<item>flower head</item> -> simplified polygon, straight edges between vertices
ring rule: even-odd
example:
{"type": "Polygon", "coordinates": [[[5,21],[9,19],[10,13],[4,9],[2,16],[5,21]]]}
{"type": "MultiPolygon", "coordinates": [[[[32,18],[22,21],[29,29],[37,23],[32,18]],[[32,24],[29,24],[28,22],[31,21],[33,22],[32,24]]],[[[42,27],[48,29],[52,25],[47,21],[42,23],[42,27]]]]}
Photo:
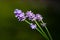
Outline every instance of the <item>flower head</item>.
{"type": "Polygon", "coordinates": [[[21,13],[18,18],[19,21],[24,21],[26,18],[24,13],[21,13]]]}
{"type": "Polygon", "coordinates": [[[37,20],[41,21],[43,18],[40,14],[36,14],[36,20],[37,20]]]}
{"type": "Polygon", "coordinates": [[[21,10],[17,9],[14,10],[15,17],[17,17],[23,12],[21,10]]]}
{"type": "Polygon", "coordinates": [[[27,11],[26,13],[26,17],[28,17],[32,16],[33,13],[31,11],[27,11]]]}
{"type": "Polygon", "coordinates": [[[28,17],[28,19],[33,21],[34,19],[35,21],[35,13],[34,15],[31,11],[27,11],[26,13],[26,17],[28,17]]]}
{"type": "Polygon", "coordinates": [[[26,19],[25,15],[21,10],[17,9],[15,9],[14,13],[16,18],[17,17],[19,21],[24,21],[26,19]]]}
{"type": "Polygon", "coordinates": [[[32,29],[36,29],[36,24],[31,23],[30,26],[32,29]]]}

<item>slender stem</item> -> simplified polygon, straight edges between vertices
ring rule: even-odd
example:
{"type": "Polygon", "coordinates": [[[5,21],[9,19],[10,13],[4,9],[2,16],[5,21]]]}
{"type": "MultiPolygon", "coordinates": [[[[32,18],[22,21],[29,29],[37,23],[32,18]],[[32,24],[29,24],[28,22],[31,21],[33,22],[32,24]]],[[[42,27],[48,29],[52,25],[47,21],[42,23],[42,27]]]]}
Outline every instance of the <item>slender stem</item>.
{"type": "Polygon", "coordinates": [[[46,35],[42,35],[44,34],[37,28],[35,29],[39,32],[40,32],[41,35],[45,38],[47,39],[45,40],[50,40],[44,36],[46,35]]]}
{"type": "Polygon", "coordinates": [[[43,33],[44,33],[43,29],[41,28],[37,21],[34,22],[36,23],[43,33]]]}
{"type": "Polygon", "coordinates": [[[46,26],[45,29],[46,29],[51,40],[53,40],[51,36],[49,31],[48,30],[46,26]]]}
{"type": "Polygon", "coordinates": [[[29,24],[31,23],[26,20],[25,21],[25,22],[29,24]]]}
{"type": "MultiPolygon", "coordinates": [[[[45,25],[45,28],[51,40],[53,40],[49,31],[47,27],[45,25]]],[[[45,23],[43,21],[40,22],[45,23]]]]}
{"type": "Polygon", "coordinates": [[[46,34],[41,27],[35,19],[35,22],[38,26],[42,32],[45,36],[46,37],[48,38],[46,34]]]}

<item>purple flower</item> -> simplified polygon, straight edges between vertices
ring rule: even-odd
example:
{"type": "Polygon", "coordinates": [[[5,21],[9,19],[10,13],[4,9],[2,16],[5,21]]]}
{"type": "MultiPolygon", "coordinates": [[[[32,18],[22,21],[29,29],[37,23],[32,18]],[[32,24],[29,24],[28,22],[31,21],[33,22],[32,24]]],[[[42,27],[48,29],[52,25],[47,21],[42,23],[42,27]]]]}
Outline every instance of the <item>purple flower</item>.
{"type": "Polygon", "coordinates": [[[20,22],[21,21],[24,21],[26,18],[24,13],[21,13],[18,18],[20,22]]]}
{"type": "Polygon", "coordinates": [[[21,10],[15,9],[14,13],[15,15],[15,17],[17,17],[19,21],[24,21],[26,19],[25,15],[21,10]]]}
{"type": "Polygon", "coordinates": [[[27,11],[26,13],[26,17],[28,17],[32,16],[33,13],[31,11],[27,11]]]}
{"type": "Polygon", "coordinates": [[[17,9],[14,10],[15,17],[17,17],[23,12],[21,10],[17,9]]]}
{"type": "Polygon", "coordinates": [[[40,14],[36,14],[36,20],[37,20],[41,21],[43,18],[40,14]]]}
{"type": "Polygon", "coordinates": [[[36,24],[31,23],[30,26],[32,29],[36,29],[36,24]]]}
{"type": "Polygon", "coordinates": [[[28,19],[33,21],[34,19],[35,21],[35,13],[34,15],[31,11],[27,11],[26,13],[26,17],[28,17],[28,19]]]}

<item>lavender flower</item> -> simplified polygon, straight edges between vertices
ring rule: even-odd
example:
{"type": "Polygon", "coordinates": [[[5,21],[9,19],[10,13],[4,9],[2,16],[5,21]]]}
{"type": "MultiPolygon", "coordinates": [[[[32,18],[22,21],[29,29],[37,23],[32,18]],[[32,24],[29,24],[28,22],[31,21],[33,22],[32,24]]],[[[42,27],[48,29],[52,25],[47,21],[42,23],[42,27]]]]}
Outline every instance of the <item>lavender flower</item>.
{"type": "Polygon", "coordinates": [[[36,24],[31,23],[30,26],[32,29],[36,29],[36,24]]]}
{"type": "Polygon", "coordinates": [[[17,17],[23,12],[21,10],[17,9],[14,10],[15,17],[17,17]]]}
{"type": "Polygon", "coordinates": [[[15,15],[15,17],[17,17],[19,21],[24,21],[26,19],[25,15],[21,10],[15,9],[14,13],[15,15]]]}
{"type": "Polygon", "coordinates": [[[36,20],[37,20],[41,21],[43,18],[40,14],[36,14],[36,20]]]}
{"type": "Polygon", "coordinates": [[[24,21],[26,18],[24,13],[21,13],[18,18],[20,22],[21,21],[24,21]]]}
{"type": "Polygon", "coordinates": [[[28,17],[28,19],[33,21],[33,20],[37,19],[35,17],[35,13],[34,15],[31,11],[27,11],[26,13],[26,17],[28,17]]]}

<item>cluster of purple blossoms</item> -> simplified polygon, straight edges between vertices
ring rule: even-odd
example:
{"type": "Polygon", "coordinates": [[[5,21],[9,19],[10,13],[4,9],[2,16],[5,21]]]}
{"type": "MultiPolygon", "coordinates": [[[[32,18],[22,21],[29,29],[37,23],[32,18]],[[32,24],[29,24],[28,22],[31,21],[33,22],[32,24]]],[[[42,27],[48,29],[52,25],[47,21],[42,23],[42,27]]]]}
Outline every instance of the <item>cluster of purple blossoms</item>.
{"type": "Polygon", "coordinates": [[[16,17],[17,17],[19,21],[24,21],[26,18],[24,12],[20,11],[22,10],[17,9],[16,8],[14,12],[15,16],[16,17]]]}
{"type": "Polygon", "coordinates": [[[32,20],[36,20],[35,14],[32,13],[34,12],[28,11],[26,12],[26,16],[28,19],[34,21],[32,20]]]}
{"type": "MultiPolygon", "coordinates": [[[[41,21],[43,19],[41,15],[40,14],[36,14],[36,15],[32,12],[31,11],[27,11],[25,15],[24,11],[23,13],[22,10],[16,9],[14,10],[15,18],[16,16],[19,21],[23,21],[27,18],[32,21],[36,20],[41,21]]],[[[36,28],[36,24],[31,23],[30,26],[33,30],[34,29],[36,28]]]]}
{"type": "Polygon", "coordinates": [[[18,9],[15,9],[14,14],[15,14],[15,18],[16,17],[20,20],[18,21],[23,21],[27,18],[30,20],[34,21],[35,20],[41,21],[43,18],[40,14],[36,14],[36,16],[33,12],[29,11],[26,12],[26,16],[25,17],[25,13],[18,9]]]}
{"type": "Polygon", "coordinates": [[[26,17],[30,18],[28,19],[32,21],[36,20],[40,21],[44,18],[39,14],[35,14],[37,15],[33,14],[33,12],[29,11],[26,12],[26,17]]]}

